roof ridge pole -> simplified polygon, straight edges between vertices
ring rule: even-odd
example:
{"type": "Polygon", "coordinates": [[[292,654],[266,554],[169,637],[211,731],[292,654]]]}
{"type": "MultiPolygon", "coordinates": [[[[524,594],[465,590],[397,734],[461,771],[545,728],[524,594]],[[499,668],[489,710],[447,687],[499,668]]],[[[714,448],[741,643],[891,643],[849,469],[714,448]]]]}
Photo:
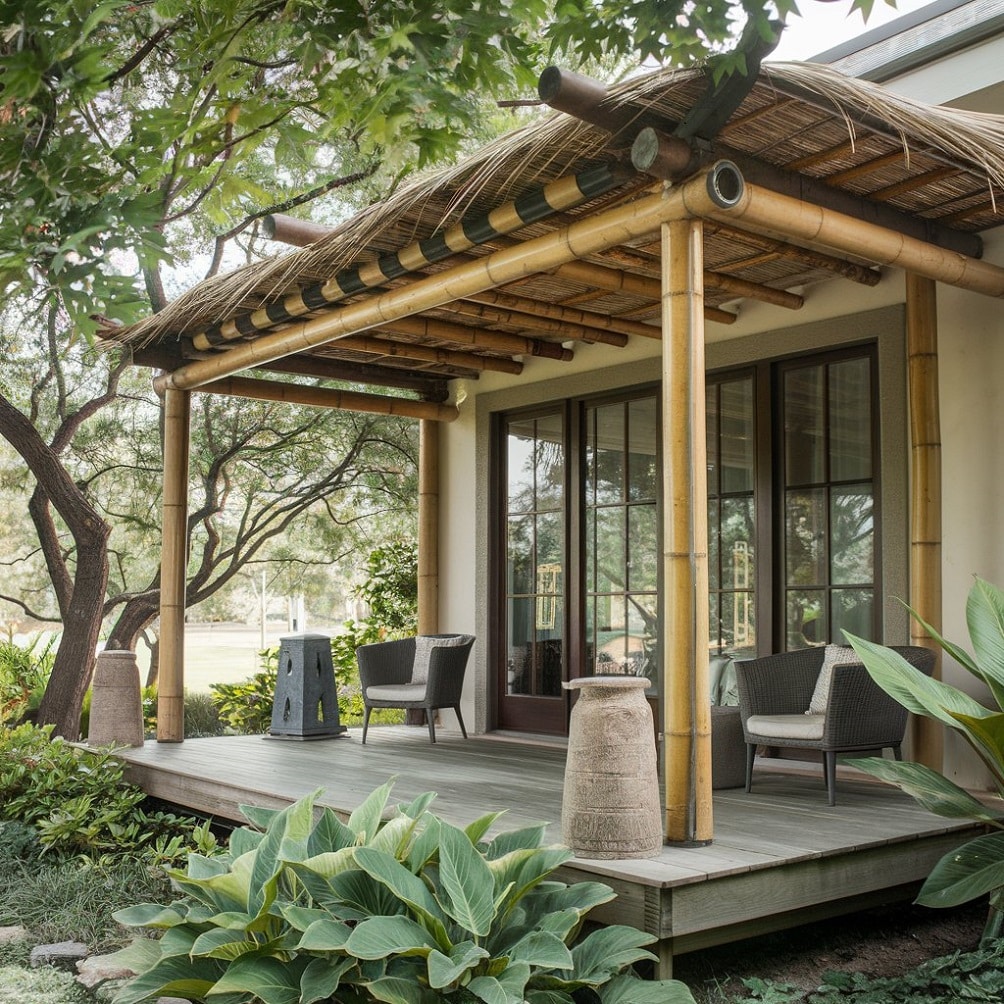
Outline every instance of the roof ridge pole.
{"type": "Polygon", "coordinates": [[[537,274],[635,238],[656,232],[663,222],[691,215],[699,216],[717,206],[727,206],[731,202],[722,196],[722,186],[742,189],[742,177],[732,164],[722,162],[676,186],[576,221],[560,229],[400,287],[346,305],[247,342],[238,343],[215,357],[194,361],[156,379],[155,388],[191,389],[224,376],[336,341],[340,337],[408,317],[532,274],[537,274]]]}
{"type": "Polygon", "coordinates": [[[707,500],[703,297],[703,233],[700,219],[686,219],[662,224],[663,326],[662,355],[663,548],[661,710],[664,745],[665,836],[668,843],[690,846],[708,845],[713,838],[710,722],[707,500]]]}

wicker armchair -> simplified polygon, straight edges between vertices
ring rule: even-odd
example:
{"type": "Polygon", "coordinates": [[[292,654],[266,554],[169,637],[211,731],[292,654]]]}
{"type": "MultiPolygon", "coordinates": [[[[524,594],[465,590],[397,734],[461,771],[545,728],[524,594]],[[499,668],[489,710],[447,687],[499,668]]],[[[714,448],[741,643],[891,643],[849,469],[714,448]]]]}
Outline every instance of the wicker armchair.
{"type": "Polygon", "coordinates": [[[475,637],[468,635],[423,636],[421,642],[415,637],[360,646],[356,651],[364,706],[363,744],[365,744],[371,711],[375,707],[425,710],[431,742],[435,743],[434,710],[441,708],[453,708],[465,739],[468,735],[459,709],[466,665],[475,637]],[[428,663],[420,677],[415,678],[416,650],[428,646],[428,663]],[[436,639],[448,641],[448,644],[435,644],[436,639]]]}
{"type": "MultiPolygon", "coordinates": [[[[827,693],[814,694],[824,661],[824,648],[819,646],[736,663],[741,718],[746,748],[746,792],[751,790],[753,767],[758,746],[809,749],[822,751],[829,806],[835,805],[836,756],[842,754],[891,748],[896,759],[901,759],[901,746],[906,729],[907,710],[875,684],[860,661],[833,665],[827,693]],[[809,713],[809,707],[818,699],[826,700],[822,713],[809,713]]],[[[934,653],[929,649],[912,646],[892,647],[923,674],[930,675],[934,666],[934,653]]],[[[841,649],[839,654],[847,657],[847,649],[841,649]]]]}

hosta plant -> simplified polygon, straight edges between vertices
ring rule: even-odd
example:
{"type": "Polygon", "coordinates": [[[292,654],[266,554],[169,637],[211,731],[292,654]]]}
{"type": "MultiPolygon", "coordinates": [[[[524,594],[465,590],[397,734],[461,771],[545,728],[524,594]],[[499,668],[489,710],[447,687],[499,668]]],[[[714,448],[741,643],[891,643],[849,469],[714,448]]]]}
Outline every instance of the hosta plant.
{"type": "Polygon", "coordinates": [[[607,1004],[693,1004],[689,990],[675,981],[644,981],[631,972],[632,963],[654,957],[642,947],[654,939],[632,927],[602,927],[579,939],[584,916],[594,906],[613,898],[610,888],[593,881],[570,885],[547,878],[571,854],[566,848],[543,845],[543,826],[487,835],[498,814],[488,814],[461,830],[429,812],[432,792],[387,812],[390,782],[373,792],[344,823],[328,808],[315,813],[316,792],[281,811],[244,807],[250,826],[234,831],[227,856],[208,858],[192,854],[186,871],[169,873],[182,897],[168,906],[143,904],[115,914],[124,925],[162,930],[160,940],[138,939],[118,957],[139,974],[116,996],[116,1004],[137,1004],[162,994],[221,1004],[356,1004],[379,1001],[389,1004],[580,1004],[585,1000],[607,1004]]]}
{"type": "MultiPolygon", "coordinates": [[[[984,685],[994,706],[989,708],[956,687],[922,674],[891,649],[846,634],[874,681],[910,711],[938,721],[962,735],[988,769],[999,797],[1004,797],[1004,592],[978,578],[969,593],[965,614],[974,654],[948,641],[913,612],[914,616],[947,653],[984,685]]],[[[1004,928],[1004,816],[934,770],[917,763],[890,761],[876,757],[848,761],[869,773],[898,785],[928,810],[949,818],[968,818],[986,825],[990,830],[944,856],[922,886],[917,902],[930,907],[952,907],[989,893],[990,907],[984,941],[1000,936],[1004,928]]]]}

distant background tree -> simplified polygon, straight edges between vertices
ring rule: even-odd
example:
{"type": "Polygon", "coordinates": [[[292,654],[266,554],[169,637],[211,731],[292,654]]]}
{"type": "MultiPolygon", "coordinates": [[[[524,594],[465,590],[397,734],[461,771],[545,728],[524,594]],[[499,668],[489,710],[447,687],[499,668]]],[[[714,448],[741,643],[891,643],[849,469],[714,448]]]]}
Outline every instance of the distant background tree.
{"type": "MultiPolygon", "coordinates": [[[[58,361],[68,342],[89,338],[100,324],[127,322],[163,306],[173,287],[254,253],[255,223],[266,214],[306,206],[321,196],[367,199],[411,170],[450,155],[470,133],[486,100],[529,90],[548,58],[654,58],[686,63],[714,48],[727,50],[743,21],[763,35],[770,17],[794,9],[791,0],[715,0],[700,4],[654,0],[524,0],[512,5],[453,0],[401,0],[392,4],[336,4],[326,0],[55,0],[0,0],[0,284],[7,306],[3,340],[29,346],[50,364],[35,392],[0,379],[0,430],[35,479],[29,508],[64,630],[39,717],[74,735],[107,602],[109,525],[89,488],[72,471],[70,443],[118,393],[126,361],[107,357],[94,367],[92,396],[65,393],[58,361]],[[58,402],[52,423],[42,420],[42,403],[58,402]]],[[[719,66],[742,68],[742,57],[726,55],[719,66]]]]}

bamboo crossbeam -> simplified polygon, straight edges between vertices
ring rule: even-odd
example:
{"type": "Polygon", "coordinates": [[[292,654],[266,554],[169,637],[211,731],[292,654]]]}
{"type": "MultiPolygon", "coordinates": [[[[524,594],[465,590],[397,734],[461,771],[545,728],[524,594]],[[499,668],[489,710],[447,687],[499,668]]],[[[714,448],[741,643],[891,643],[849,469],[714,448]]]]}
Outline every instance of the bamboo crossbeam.
{"type": "Polygon", "coordinates": [[[902,162],[905,157],[904,149],[900,148],[893,151],[838,172],[822,177],[826,184],[833,186],[838,186],[869,175],[887,167],[902,162]]]}
{"type": "Polygon", "coordinates": [[[206,330],[193,338],[196,348],[203,349],[271,328],[337,303],[350,296],[383,286],[390,281],[546,218],[556,212],[572,208],[609,191],[619,183],[621,177],[609,167],[601,166],[559,179],[499,207],[483,217],[462,221],[442,233],[414,242],[402,250],[338,273],[325,282],[303,289],[279,302],[271,303],[255,311],[206,330]]]}
{"type": "Polygon", "coordinates": [[[900,268],[918,275],[974,292],[996,297],[1004,296],[1004,268],[945,249],[881,226],[747,183],[731,208],[710,207],[708,215],[713,219],[732,224],[741,222],[743,227],[784,239],[803,241],[811,247],[866,258],[876,264],[900,268]]]}
{"type": "Polygon", "coordinates": [[[950,177],[957,176],[960,172],[958,168],[942,167],[888,186],[870,193],[869,197],[876,201],[887,201],[936,183],[950,177]]]}
{"type": "Polygon", "coordinates": [[[659,337],[658,329],[644,330],[652,326],[593,311],[586,311],[574,309],[563,304],[557,304],[496,291],[487,291],[468,298],[476,302],[504,307],[523,313],[529,313],[541,317],[548,317],[601,330],[607,330],[626,335],[635,335],[645,337],[659,337]]]}
{"type": "Polygon", "coordinates": [[[203,384],[195,389],[200,392],[243,398],[303,405],[313,407],[344,410],[433,421],[454,421],[458,415],[458,409],[451,405],[321,387],[230,376],[203,384]]]}
{"type": "Polygon", "coordinates": [[[495,351],[511,355],[519,355],[553,359],[560,361],[570,361],[574,356],[573,352],[556,343],[504,332],[492,331],[443,320],[422,317],[404,316],[377,328],[377,330],[395,331],[410,335],[461,344],[490,351],[495,351]]]}
{"type": "Polygon", "coordinates": [[[469,300],[454,301],[448,308],[451,312],[480,319],[490,324],[502,324],[518,328],[535,330],[551,334],[563,340],[573,340],[588,343],[600,343],[618,347],[622,347],[627,344],[628,336],[624,334],[528,313],[479,303],[469,300]]]}
{"type": "Polygon", "coordinates": [[[563,228],[404,286],[345,306],[318,317],[292,324],[288,328],[234,346],[216,358],[192,362],[155,380],[156,388],[188,389],[280,357],[305,351],[372,327],[393,322],[512,281],[526,275],[553,270],[563,264],[654,232],[662,222],[690,215],[702,215],[714,206],[728,206],[741,190],[741,179],[726,178],[735,172],[730,165],[717,164],[679,186],[585,218],[563,228]]]}
{"type": "Polygon", "coordinates": [[[157,711],[157,741],[162,742],[181,742],[184,738],[184,632],[187,578],[188,540],[188,485],[190,438],[190,396],[186,391],[169,390],[164,395],[162,531],[161,558],[160,623],[157,711]]]}
{"type": "Polygon", "coordinates": [[[268,239],[295,246],[305,247],[335,232],[332,227],[281,214],[271,214],[263,218],[261,227],[263,235],[268,239]]]}
{"type": "Polygon", "coordinates": [[[704,275],[705,286],[753,299],[788,309],[797,310],[804,306],[804,298],[799,295],[739,278],[719,271],[706,271],[704,275]]]}
{"type": "Polygon", "coordinates": [[[520,375],[524,365],[512,359],[481,355],[370,336],[349,336],[338,341],[339,349],[370,354],[383,358],[400,359],[479,371],[489,371],[520,375]]]}

